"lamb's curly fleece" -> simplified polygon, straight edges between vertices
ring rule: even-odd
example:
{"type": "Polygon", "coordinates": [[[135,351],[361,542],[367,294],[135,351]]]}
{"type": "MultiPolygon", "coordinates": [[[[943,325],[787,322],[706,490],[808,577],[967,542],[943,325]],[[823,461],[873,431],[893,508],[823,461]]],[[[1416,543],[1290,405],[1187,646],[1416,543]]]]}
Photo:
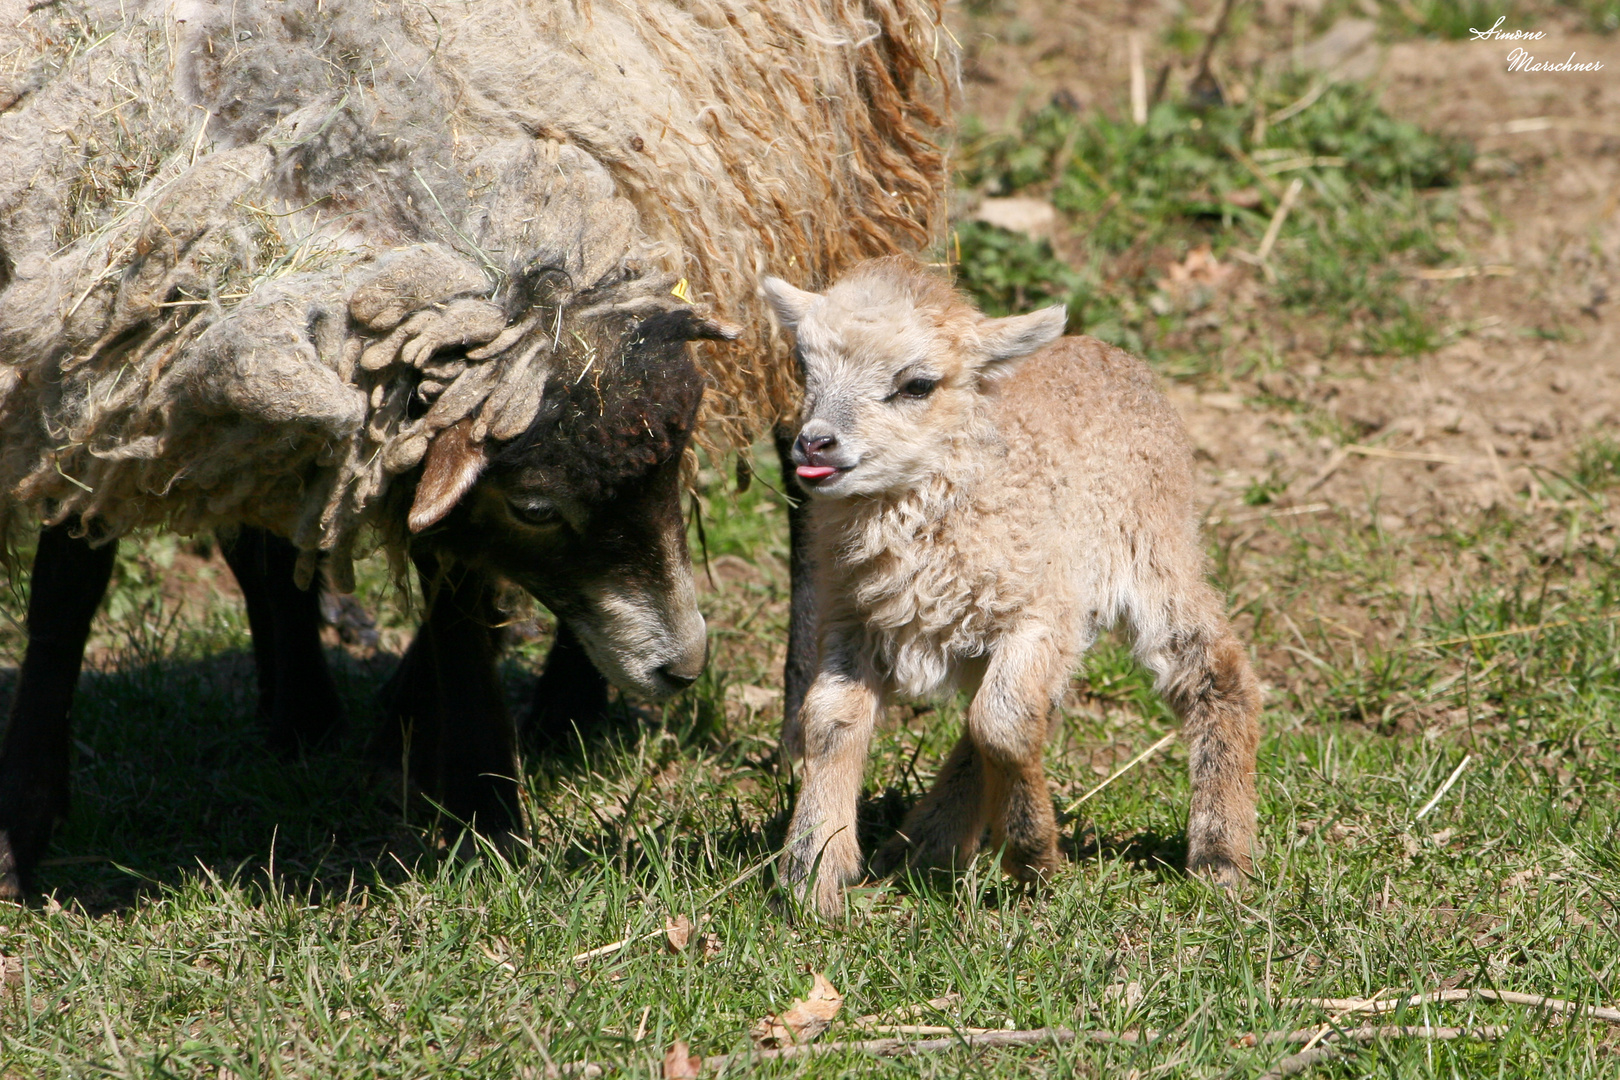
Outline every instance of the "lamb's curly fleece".
{"type": "Polygon", "coordinates": [[[638,314],[688,304],[741,328],[738,342],[703,346],[711,443],[740,447],[793,405],[794,380],[752,284],[769,272],[817,287],[861,257],[923,245],[940,223],[946,162],[934,143],[952,54],[936,0],[148,0],[0,0],[0,537],[21,522],[79,517],[94,538],[161,523],[188,531],[246,522],[285,532],[305,551],[332,551],[339,584],[358,532],[376,521],[390,479],[419,463],[436,431],[475,415],[475,436],[499,443],[522,434],[536,414],[547,378],[612,361],[638,314]],[[463,360],[434,355],[445,345],[469,346],[463,360]]]}

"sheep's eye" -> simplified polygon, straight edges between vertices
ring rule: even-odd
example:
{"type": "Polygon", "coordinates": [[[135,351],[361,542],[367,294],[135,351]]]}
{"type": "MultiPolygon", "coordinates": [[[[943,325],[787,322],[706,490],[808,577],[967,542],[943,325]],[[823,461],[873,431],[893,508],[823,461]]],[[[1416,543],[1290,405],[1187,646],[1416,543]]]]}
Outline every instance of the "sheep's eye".
{"type": "Polygon", "coordinates": [[[907,398],[916,399],[922,399],[931,394],[938,384],[938,379],[926,377],[917,377],[909,380],[900,387],[900,395],[907,398]]]}
{"type": "Polygon", "coordinates": [[[521,501],[513,499],[508,501],[508,507],[513,516],[525,524],[538,527],[548,527],[562,523],[562,516],[554,504],[545,500],[521,501]]]}

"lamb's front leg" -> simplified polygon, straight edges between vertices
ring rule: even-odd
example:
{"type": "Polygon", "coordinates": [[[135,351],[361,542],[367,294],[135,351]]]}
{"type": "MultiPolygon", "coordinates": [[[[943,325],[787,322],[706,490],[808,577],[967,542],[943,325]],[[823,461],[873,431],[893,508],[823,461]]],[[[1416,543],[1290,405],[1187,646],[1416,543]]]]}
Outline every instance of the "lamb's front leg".
{"type": "Polygon", "coordinates": [[[822,918],[836,918],[843,910],[843,887],[861,878],[861,858],[856,831],[856,810],[873,727],[884,703],[880,684],[873,672],[861,670],[853,649],[841,649],[831,642],[824,645],[822,668],[807,694],[801,712],[805,750],[803,778],[781,865],[782,880],[822,918]]]}

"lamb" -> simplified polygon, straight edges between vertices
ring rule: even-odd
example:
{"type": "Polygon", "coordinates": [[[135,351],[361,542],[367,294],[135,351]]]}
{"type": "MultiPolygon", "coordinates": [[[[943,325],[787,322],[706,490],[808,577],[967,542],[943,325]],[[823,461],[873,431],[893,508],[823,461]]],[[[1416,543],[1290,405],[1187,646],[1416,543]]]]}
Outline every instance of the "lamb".
{"type": "Polygon", "coordinates": [[[986,829],[1007,873],[1024,882],[1042,882],[1058,868],[1055,819],[1041,759],[1054,711],[1076,665],[1099,631],[1122,620],[1160,692],[1182,719],[1190,746],[1192,797],[1187,867],[1231,888],[1248,872],[1255,827],[1254,777],[1260,704],[1259,684],[1207,578],[1193,498],[1191,459],[1183,427],[1141,361],[1090,337],[1065,337],[1061,306],[1003,319],[982,316],[938,277],[904,256],[865,261],[821,296],[768,277],[762,285],[781,322],[795,333],[806,389],[792,461],[811,498],[809,542],[817,602],[819,663],[799,713],[805,768],[781,869],[785,881],[813,911],[830,918],[842,909],[842,888],[862,876],[854,815],[872,728],[891,695],[922,697],[958,689],[971,695],[964,732],[931,788],[872,862],[874,871],[959,867],[973,859],[986,829]]]}

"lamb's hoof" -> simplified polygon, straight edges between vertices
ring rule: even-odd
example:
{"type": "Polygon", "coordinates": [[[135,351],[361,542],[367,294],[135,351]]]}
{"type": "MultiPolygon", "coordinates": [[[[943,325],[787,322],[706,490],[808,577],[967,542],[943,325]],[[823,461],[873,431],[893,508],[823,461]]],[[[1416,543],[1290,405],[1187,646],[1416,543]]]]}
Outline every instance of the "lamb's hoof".
{"type": "Polygon", "coordinates": [[[1021,885],[1034,890],[1041,890],[1047,887],[1055,876],[1060,864],[1060,860],[1055,849],[1036,856],[1006,854],[1002,860],[1002,868],[1005,874],[1021,885]]]}
{"type": "Polygon", "coordinates": [[[1234,895],[1242,891],[1248,879],[1250,867],[1248,858],[1239,859],[1226,855],[1211,854],[1188,858],[1188,874],[1202,878],[1223,892],[1234,895]]]}
{"type": "Polygon", "coordinates": [[[906,869],[910,864],[913,848],[908,838],[902,834],[897,834],[881,845],[868,862],[870,871],[874,877],[890,877],[906,869]]]}
{"type": "Polygon", "coordinates": [[[785,871],[778,894],[777,906],[790,922],[798,922],[801,914],[806,918],[829,922],[841,921],[845,914],[844,888],[838,875],[829,875],[825,866],[821,867],[818,875],[812,878],[807,868],[790,865],[785,871]]]}

